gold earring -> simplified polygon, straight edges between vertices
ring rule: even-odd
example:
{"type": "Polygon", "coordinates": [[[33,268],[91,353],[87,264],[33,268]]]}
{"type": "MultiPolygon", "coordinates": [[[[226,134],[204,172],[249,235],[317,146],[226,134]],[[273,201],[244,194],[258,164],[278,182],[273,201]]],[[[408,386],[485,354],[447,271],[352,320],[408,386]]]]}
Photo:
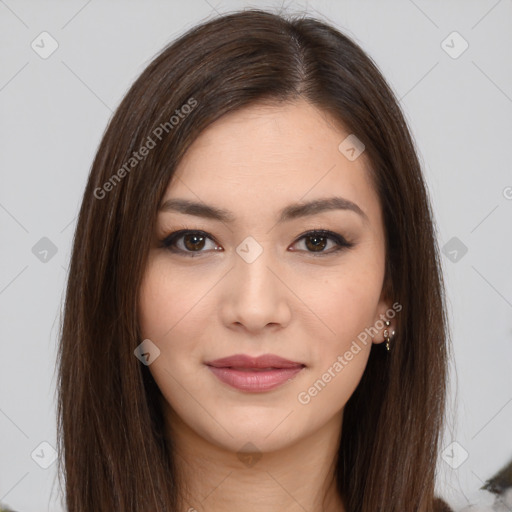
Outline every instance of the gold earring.
{"type": "MultiPolygon", "coordinates": [[[[389,353],[390,349],[390,342],[392,338],[393,338],[395,334],[395,333],[394,329],[391,334],[391,336],[388,329],[386,328],[383,333],[384,339],[385,339],[386,349],[389,353]]],[[[385,323],[386,327],[388,327],[391,325],[390,321],[386,320],[385,323]]]]}

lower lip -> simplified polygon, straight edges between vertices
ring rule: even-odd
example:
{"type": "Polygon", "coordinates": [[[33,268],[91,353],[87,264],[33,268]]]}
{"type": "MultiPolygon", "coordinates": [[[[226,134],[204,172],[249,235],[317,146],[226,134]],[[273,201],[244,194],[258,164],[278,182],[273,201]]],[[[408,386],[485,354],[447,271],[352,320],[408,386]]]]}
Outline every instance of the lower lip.
{"type": "Polygon", "coordinates": [[[302,367],[287,368],[259,371],[249,371],[237,370],[230,368],[222,368],[207,366],[219,380],[239,390],[251,392],[261,392],[271,390],[276,388],[292,378],[304,368],[302,367]]]}

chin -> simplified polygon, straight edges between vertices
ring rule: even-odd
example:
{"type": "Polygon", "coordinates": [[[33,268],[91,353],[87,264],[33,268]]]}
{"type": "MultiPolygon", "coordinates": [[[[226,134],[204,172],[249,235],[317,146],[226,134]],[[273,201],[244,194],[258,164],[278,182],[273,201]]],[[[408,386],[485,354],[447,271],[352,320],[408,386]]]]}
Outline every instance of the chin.
{"type": "Polygon", "coordinates": [[[276,414],[268,415],[268,409],[262,414],[266,414],[265,420],[256,422],[250,416],[243,419],[233,418],[228,420],[225,415],[221,427],[213,428],[214,423],[217,426],[213,420],[196,431],[199,435],[211,443],[223,449],[236,453],[249,453],[253,451],[264,452],[278,451],[291,445],[302,438],[300,426],[295,424],[292,431],[289,423],[283,419],[288,415],[281,410],[276,414]]]}

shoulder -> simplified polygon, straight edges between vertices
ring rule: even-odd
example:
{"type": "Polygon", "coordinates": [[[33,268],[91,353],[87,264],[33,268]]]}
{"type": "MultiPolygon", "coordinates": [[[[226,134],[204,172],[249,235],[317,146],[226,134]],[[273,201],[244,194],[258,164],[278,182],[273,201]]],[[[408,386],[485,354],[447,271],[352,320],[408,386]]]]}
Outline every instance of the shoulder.
{"type": "Polygon", "coordinates": [[[436,497],[434,498],[433,507],[433,512],[453,512],[453,509],[443,500],[440,498],[436,497]]]}

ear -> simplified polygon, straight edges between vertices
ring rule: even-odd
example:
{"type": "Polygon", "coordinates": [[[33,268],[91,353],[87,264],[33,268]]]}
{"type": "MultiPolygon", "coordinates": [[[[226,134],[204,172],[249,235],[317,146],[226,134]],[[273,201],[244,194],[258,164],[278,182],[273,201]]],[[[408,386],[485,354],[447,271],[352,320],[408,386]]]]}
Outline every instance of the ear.
{"type": "Polygon", "coordinates": [[[396,322],[394,319],[397,311],[393,308],[391,299],[389,297],[389,286],[383,286],[381,296],[378,303],[373,325],[376,332],[372,339],[373,343],[378,344],[385,342],[384,332],[387,328],[390,334],[396,329],[396,322]],[[389,327],[385,325],[386,320],[390,322],[389,327]]]}

